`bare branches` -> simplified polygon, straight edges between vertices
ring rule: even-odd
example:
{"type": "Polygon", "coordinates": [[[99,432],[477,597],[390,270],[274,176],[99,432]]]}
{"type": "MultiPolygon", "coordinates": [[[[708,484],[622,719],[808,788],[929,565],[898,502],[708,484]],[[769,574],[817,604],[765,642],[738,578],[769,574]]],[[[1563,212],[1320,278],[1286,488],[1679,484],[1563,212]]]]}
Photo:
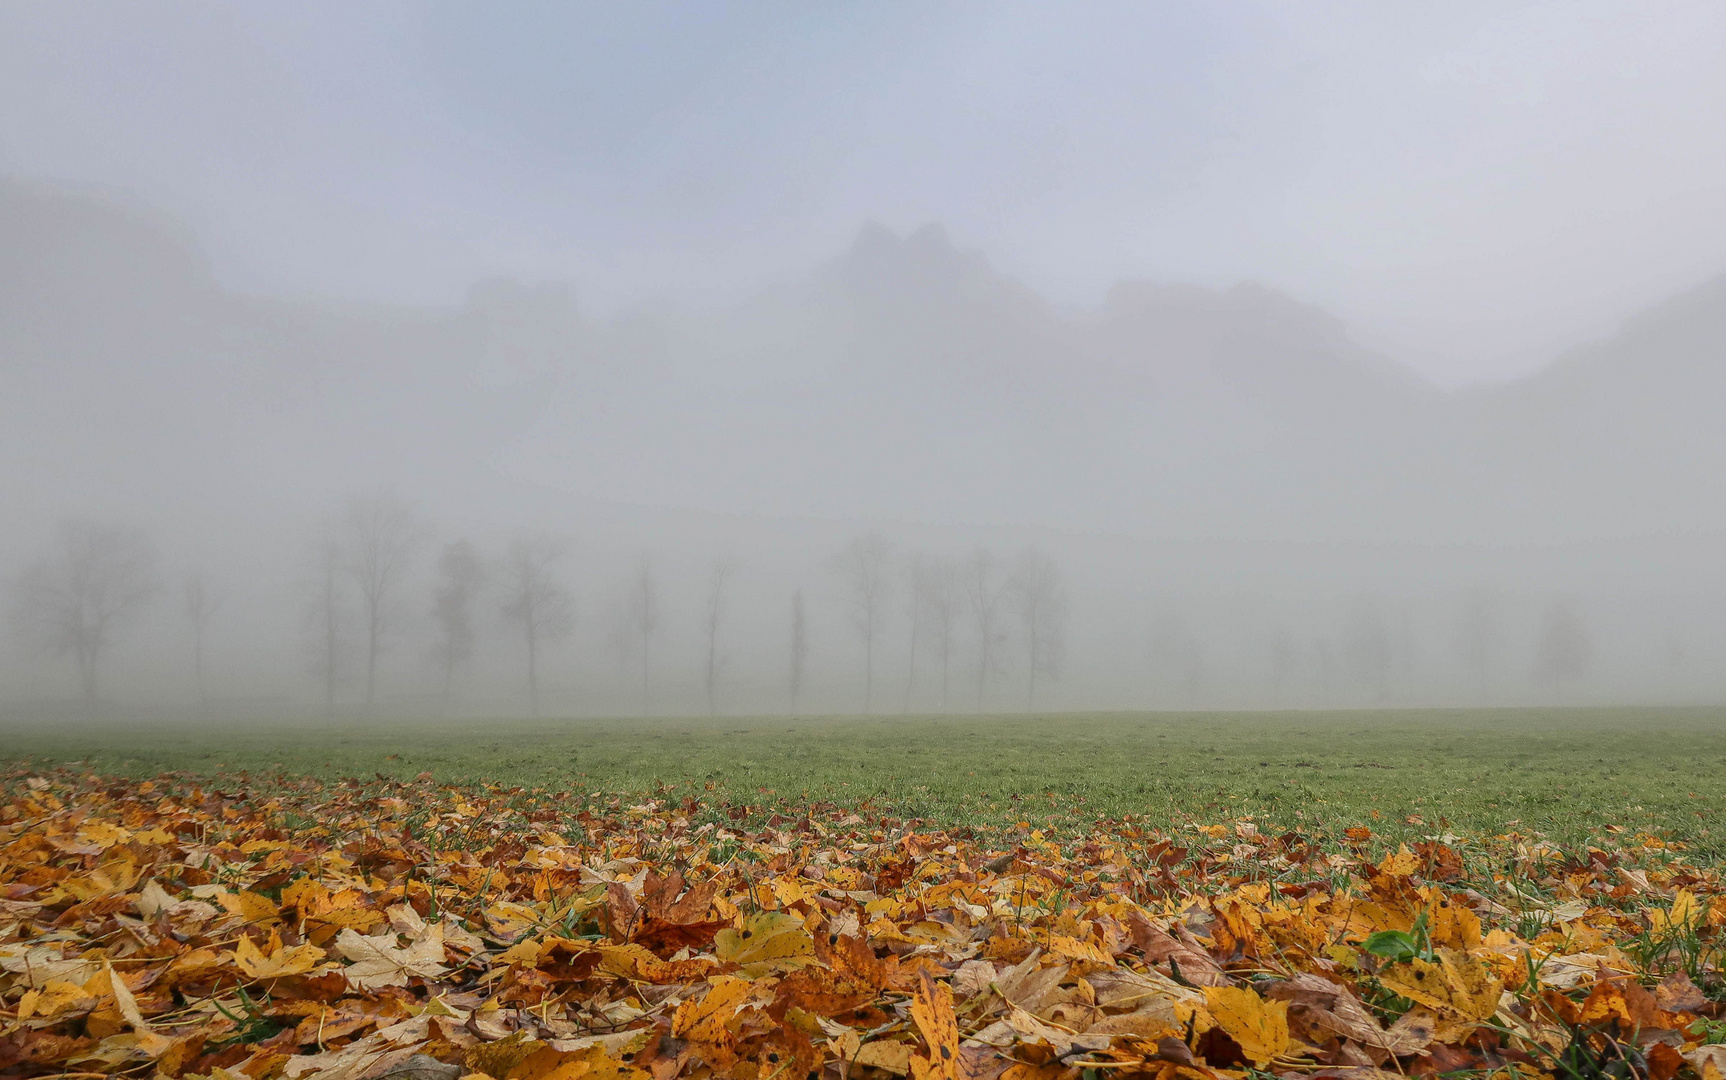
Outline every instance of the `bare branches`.
{"type": "Polygon", "coordinates": [[[1064,583],[1054,560],[1045,553],[1033,549],[1023,553],[1018,560],[1014,572],[1003,586],[1002,594],[1008,608],[1019,617],[1023,631],[1027,665],[1027,708],[1034,708],[1038,675],[1058,678],[1064,651],[1064,636],[1067,605],[1064,583]]]}
{"type": "Polygon", "coordinates": [[[159,588],[156,552],[141,530],[111,523],[89,520],[70,520],[60,524],[52,553],[27,568],[16,585],[14,617],[18,631],[30,645],[54,655],[71,655],[75,660],[85,702],[94,704],[98,696],[98,669],[117,626],[137,612],[159,588]]]}
{"type": "Polygon", "coordinates": [[[803,591],[800,587],[793,594],[791,606],[790,633],[790,712],[796,714],[802,688],[807,657],[807,624],[803,591]]]}
{"type": "Polygon", "coordinates": [[[344,656],[350,632],[350,612],[342,587],[346,559],[335,524],[327,521],[313,536],[306,551],[301,589],[304,603],[303,621],[307,654],[311,670],[323,683],[325,715],[334,716],[336,686],[345,675],[344,656]]]}
{"type": "Polygon", "coordinates": [[[703,626],[706,648],[706,662],[704,683],[707,709],[710,716],[716,715],[716,703],[718,676],[724,662],[718,653],[718,637],[724,609],[726,583],[734,568],[730,560],[722,559],[713,564],[710,572],[708,593],[704,609],[703,626]]]}
{"type": "Polygon", "coordinates": [[[185,582],[182,590],[183,610],[192,628],[194,651],[194,679],[200,705],[207,707],[208,699],[204,677],[204,652],[207,627],[222,605],[225,596],[220,590],[212,588],[202,569],[192,573],[185,582]]]}
{"type": "Polygon", "coordinates": [[[965,603],[960,567],[954,559],[933,556],[918,563],[921,579],[917,591],[922,613],[921,620],[922,636],[930,655],[940,667],[940,704],[943,711],[950,707],[950,672],[952,659],[956,650],[960,619],[965,603]]]}
{"type": "Polygon", "coordinates": [[[1002,666],[1001,649],[1004,644],[1004,634],[1000,628],[1002,600],[1000,588],[995,579],[994,558],[984,549],[979,546],[963,566],[962,586],[966,602],[973,620],[977,646],[977,673],[976,708],[982,712],[988,679],[1002,666]]]}
{"type": "Polygon", "coordinates": [[[875,646],[885,619],[887,602],[892,590],[892,545],[878,534],[871,533],[857,537],[833,560],[833,569],[848,587],[853,624],[864,644],[864,714],[871,713],[875,646]]]}
{"type": "Polygon", "coordinates": [[[437,582],[433,594],[432,615],[438,632],[433,655],[443,674],[443,692],[446,707],[450,698],[455,671],[470,661],[475,650],[476,632],[473,615],[473,602],[484,585],[487,577],[484,563],[472,544],[463,540],[447,544],[439,556],[437,567],[437,582]]]}
{"type": "Polygon", "coordinates": [[[360,592],[366,655],[365,709],[369,712],[374,705],[378,659],[398,624],[397,594],[411,558],[426,531],[416,510],[386,488],[348,500],[341,522],[344,536],[345,569],[360,592]]]}
{"type": "Polygon", "coordinates": [[[625,602],[624,614],[626,630],[638,645],[641,670],[643,715],[650,714],[652,707],[652,645],[660,624],[659,596],[650,555],[644,553],[640,559],[625,602]]]}
{"type": "Polygon", "coordinates": [[[567,551],[567,542],[548,534],[522,533],[513,538],[499,574],[505,590],[501,613],[521,631],[526,650],[526,669],[531,709],[536,716],[539,710],[538,660],[541,644],[568,636],[575,626],[575,606],[573,595],[556,579],[555,568],[567,551]]]}

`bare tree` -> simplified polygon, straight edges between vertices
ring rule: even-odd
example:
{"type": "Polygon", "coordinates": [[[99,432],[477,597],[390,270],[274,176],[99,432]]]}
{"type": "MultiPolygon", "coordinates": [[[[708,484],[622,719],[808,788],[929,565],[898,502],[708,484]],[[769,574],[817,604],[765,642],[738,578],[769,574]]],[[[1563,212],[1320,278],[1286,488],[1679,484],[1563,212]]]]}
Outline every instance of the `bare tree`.
{"type": "Polygon", "coordinates": [[[1205,670],[1203,647],[1189,626],[1187,617],[1179,611],[1165,609],[1154,618],[1150,633],[1149,666],[1156,675],[1160,692],[1188,702],[1195,701],[1203,685],[1205,670]]]}
{"type": "Polygon", "coordinates": [[[982,712],[988,679],[1001,665],[1000,652],[1003,636],[1000,628],[1002,599],[1001,590],[995,579],[994,559],[985,549],[978,547],[963,568],[963,588],[976,630],[978,655],[977,666],[977,711],[982,712]]]}
{"type": "Polygon", "coordinates": [[[872,711],[874,651],[886,614],[886,606],[892,587],[892,545],[881,536],[871,533],[856,538],[834,559],[834,569],[849,588],[853,623],[864,645],[864,714],[872,711]]]}
{"type": "Polygon", "coordinates": [[[1477,690],[1484,693],[1491,678],[1491,658],[1498,646],[1498,631],[1495,607],[1491,593],[1483,589],[1472,590],[1465,598],[1459,621],[1456,645],[1459,658],[1473,679],[1477,690]]]}
{"type": "Polygon", "coordinates": [[[1551,602],[1544,615],[1541,635],[1536,648],[1535,675],[1558,684],[1578,681],[1588,675],[1593,659],[1593,647],[1586,623],[1568,601],[1561,599],[1551,602]]]}
{"type": "Polygon", "coordinates": [[[1299,651],[1295,639],[1286,626],[1278,626],[1271,636],[1269,647],[1269,656],[1271,671],[1272,701],[1278,704],[1282,703],[1284,689],[1299,659],[1299,651]]]}
{"type": "Polygon", "coordinates": [[[307,550],[301,588],[304,598],[304,624],[307,652],[312,672],[323,682],[326,716],[334,716],[336,686],[345,673],[343,657],[347,646],[349,612],[342,586],[348,560],[334,523],[325,523],[314,536],[307,550]]]}
{"type": "Polygon", "coordinates": [[[204,676],[204,650],[208,625],[221,608],[224,598],[222,592],[211,588],[203,571],[199,570],[192,573],[185,582],[182,590],[183,608],[192,630],[193,642],[194,679],[200,706],[207,708],[208,700],[204,676]]]}
{"type": "Polygon", "coordinates": [[[642,709],[644,715],[652,713],[652,644],[660,623],[659,600],[650,556],[644,554],[640,559],[625,604],[626,625],[639,649],[642,685],[642,709]]]}
{"type": "Polygon", "coordinates": [[[1027,707],[1034,708],[1038,675],[1058,678],[1064,651],[1064,638],[1067,603],[1064,583],[1054,560],[1047,554],[1033,549],[1021,554],[1013,573],[1004,584],[1003,597],[1009,609],[1019,616],[1024,636],[1027,664],[1027,707]]]}
{"type": "Polygon", "coordinates": [[[926,592],[928,587],[931,565],[927,556],[921,551],[910,554],[906,570],[906,578],[909,592],[907,606],[910,624],[907,674],[902,712],[909,714],[915,683],[917,658],[927,609],[926,592]]]}
{"type": "Polygon", "coordinates": [[[1165,688],[1174,691],[1189,703],[1197,701],[1204,687],[1206,668],[1204,646],[1189,625],[1187,617],[1177,611],[1166,611],[1157,617],[1151,631],[1150,662],[1165,688]]]}
{"type": "Polygon", "coordinates": [[[792,713],[796,713],[803,682],[805,665],[807,657],[807,633],[805,607],[803,592],[800,587],[793,594],[791,606],[790,637],[790,704],[792,713]]]}
{"type": "Polygon", "coordinates": [[[567,545],[557,537],[523,533],[512,540],[501,569],[504,597],[501,610],[504,617],[520,629],[526,649],[526,671],[532,715],[539,713],[538,660],[541,644],[568,636],[574,626],[575,610],[573,597],[555,577],[555,566],[566,553],[567,545]]]}
{"type": "Polygon", "coordinates": [[[718,652],[719,632],[724,612],[724,591],[726,582],[733,570],[732,564],[727,560],[720,560],[713,565],[710,573],[709,590],[704,610],[703,628],[706,642],[705,689],[707,709],[710,716],[716,715],[717,691],[719,674],[724,662],[718,652]]]}
{"type": "Polygon", "coordinates": [[[342,521],[346,535],[347,571],[360,592],[365,649],[365,708],[369,712],[375,702],[377,662],[397,624],[396,598],[409,562],[425,531],[417,511],[386,488],[348,500],[342,521]]]}
{"type": "Polygon", "coordinates": [[[959,617],[965,601],[959,565],[947,558],[937,558],[927,562],[922,590],[924,612],[925,640],[932,658],[939,663],[941,674],[941,707],[943,711],[949,709],[950,667],[956,644],[959,617]]]}
{"type": "Polygon", "coordinates": [[[485,584],[486,574],[484,563],[472,544],[464,539],[445,545],[437,561],[437,581],[433,594],[432,613],[438,633],[433,655],[443,674],[443,696],[447,707],[450,699],[455,671],[471,660],[475,647],[476,631],[473,613],[474,600],[485,584]]]}
{"type": "Polygon", "coordinates": [[[1383,700],[1387,693],[1387,684],[1394,657],[1391,634],[1381,606],[1375,598],[1365,597],[1358,601],[1349,619],[1345,636],[1347,657],[1358,678],[1373,689],[1377,699],[1383,700]]]}
{"type": "Polygon", "coordinates": [[[94,705],[98,696],[98,670],[116,628],[145,604],[158,588],[156,553],[141,529],[92,520],[69,520],[59,525],[52,553],[27,568],[17,583],[14,615],[19,632],[29,644],[56,655],[71,655],[74,659],[85,701],[94,705]]]}

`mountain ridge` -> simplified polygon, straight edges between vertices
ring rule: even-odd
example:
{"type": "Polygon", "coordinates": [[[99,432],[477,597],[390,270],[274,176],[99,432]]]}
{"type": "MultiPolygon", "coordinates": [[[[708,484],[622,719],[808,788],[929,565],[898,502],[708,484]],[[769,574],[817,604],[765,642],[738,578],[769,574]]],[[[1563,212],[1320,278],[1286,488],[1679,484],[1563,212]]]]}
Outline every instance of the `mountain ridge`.
{"type": "MultiPolygon", "coordinates": [[[[0,376],[10,381],[11,461],[47,456],[94,501],[112,480],[102,464],[121,442],[160,471],[189,466],[191,445],[221,448],[213,469],[249,469],[309,491],[365,480],[437,487],[439,474],[481,487],[492,472],[569,497],[764,514],[1046,522],[1127,532],[1498,541],[1611,533],[1631,520],[1651,529],[1720,528],[1726,509],[1698,504],[1695,493],[1718,481],[1726,441],[1707,420],[1726,399],[1726,274],[1627,320],[1615,335],[1566,352],[1535,373],[1507,383],[1447,392],[1354,340],[1334,315],[1258,284],[1223,289],[1123,280],[1095,307],[1069,315],[930,224],[903,236],[866,223],[847,250],[794,281],[716,313],[658,313],[586,319],[567,287],[484,281],[449,308],[250,298],[221,288],[188,238],[130,208],[35,183],[0,182],[0,229],[13,239],[0,254],[0,376]],[[66,443],[78,417],[102,416],[110,434],[83,448],[66,443]],[[189,410],[194,386],[218,396],[226,421],[189,410]]],[[[14,476],[0,481],[17,494],[41,486],[14,476]]]]}

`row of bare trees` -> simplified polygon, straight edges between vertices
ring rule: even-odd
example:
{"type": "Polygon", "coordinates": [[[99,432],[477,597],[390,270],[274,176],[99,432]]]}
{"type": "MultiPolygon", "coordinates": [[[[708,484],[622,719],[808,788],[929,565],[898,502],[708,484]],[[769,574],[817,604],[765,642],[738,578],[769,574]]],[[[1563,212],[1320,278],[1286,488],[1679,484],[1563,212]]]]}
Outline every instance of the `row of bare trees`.
{"type": "MultiPolygon", "coordinates": [[[[1005,570],[988,550],[979,547],[963,558],[914,551],[902,557],[884,537],[871,533],[856,537],[833,559],[832,568],[846,588],[852,622],[863,648],[863,712],[874,711],[877,645],[895,615],[894,600],[903,588],[906,602],[896,611],[909,622],[903,709],[908,712],[917,685],[919,660],[926,656],[938,669],[941,709],[951,706],[953,667],[961,639],[967,636],[973,649],[976,707],[982,710],[991,680],[1005,673],[1013,643],[1012,624],[1017,621],[1018,654],[1024,661],[1026,707],[1034,709],[1039,677],[1058,678],[1064,651],[1068,599],[1062,575],[1052,557],[1035,549],[1024,552],[1005,570]]],[[[801,592],[793,608],[793,710],[800,678],[803,653],[801,592]]]]}
{"type": "MultiPolygon", "coordinates": [[[[20,640],[34,653],[72,658],[83,697],[88,704],[98,701],[101,665],[118,630],[165,590],[158,551],[141,529],[92,519],[70,519],[59,524],[49,550],[26,567],[15,583],[10,611],[20,640]]],[[[198,570],[183,579],[179,597],[193,640],[193,675],[199,700],[207,700],[204,676],[205,644],[211,622],[223,605],[224,595],[198,570]]]]}
{"type": "MultiPolygon", "coordinates": [[[[98,697],[100,665],[119,626],[136,615],[162,588],[158,557],[142,530],[91,520],[70,520],[59,525],[50,551],[27,567],[17,582],[12,614],[22,640],[35,651],[73,658],[84,698],[93,703],[98,697]]],[[[197,623],[201,655],[202,632],[213,602],[200,582],[197,588],[197,623]]]]}
{"type": "MultiPolygon", "coordinates": [[[[350,499],[317,530],[307,558],[308,573],[302,580],[309,656],[323,684],[326,710],[334,712],[337,688],[354,656],[363,667],[364,705],[369,712],[375,703],[379,659],[411,611],[403,591],[410,566],[430,534],[421,514],[391,491],[381,490],[350,499]],[[358,647],[349,641],[352,624],[358,624],[358,647]]],[[[534,713],[539,711],[541,649],[569,635],[575,626],[575,597],[559,578],[559,566],[569,550],[567,541],[553,534],[526,531],[514,534],[501,554],[488,560],[467,540],[450,541],[437,555],[430,610],[436,634],[431,656],[440,668],[447,698],[457,672],[473,659],[483,606],[488,600],[522,645],[529,699],[534,713]]]]}
{"type": "MultiPolygon", "coordinates": [[[[1005,673],[1016,619],[1027,705],[1035,706],[1038,678],[1058,676],[1067,605],[1060,573],[1048,555],[1028,550],[1005,573],[983,548],[961,558],[913,552],[903,557],[881,536],[867,533],[851,542],[832,562],[846,589],[851,619],[863,647],[863,711],[875,710],[881,644],[893,620],[908,619],[903,708],[909,708],[920,679],[938,672],[941,708],[950,708],[959,643],[967,639],[973,651],[976,700],[981,709],[992,680],[1005,673]]],[[[410,575],[432,532],[417,508],[386,489],[349,498],[314,528],[298,581],[307,656],[322,689],[325,709],[334,714],[340,684],[359,681],[367,712],[376,704],[380,662],[416,612],[410,575]]],[[[72,657],[86,701],[98,699],[100,666],[116,632],[164,590],[161,560],[145,533],[135,527],[77,519],[60,525],[51,551],[27,567],[16,583],[12,615],[21,638],[42,652],[72,657]]],[[[559,574],[570,545],[555,535],[522,531],[491,557],[464,539],[446,543],[435,557],[429,612],[433,635],[431,658],[440,670],[445,696],[473,657],[487,615],[500,621],[520,646],[529,701],[537,714],[544,648],[569,636],[575,627],[576,598],[559,574]]],[[[610,641],[622,661],[639,672],[643,711],[653,708],[654,652],[663,617],[652,561],[642,557],[612,613],[610,641]]],[[[715,712],[728,657],[721,646],[736,563],[722,559],[712,565],[700,617],[704,646],[703,685],[708,712],[715,712]]],[[[203,654],[212,623],[223,608],[224,593],[199,571],[184,578],[179,599],[191,632],[193,676],[200,700],[206,700],[203,654]]],[[[809,622],[804,591],[798,587],[791,599],[789,698],[793,712],[801,704],[809,655],[809,622]]]]}

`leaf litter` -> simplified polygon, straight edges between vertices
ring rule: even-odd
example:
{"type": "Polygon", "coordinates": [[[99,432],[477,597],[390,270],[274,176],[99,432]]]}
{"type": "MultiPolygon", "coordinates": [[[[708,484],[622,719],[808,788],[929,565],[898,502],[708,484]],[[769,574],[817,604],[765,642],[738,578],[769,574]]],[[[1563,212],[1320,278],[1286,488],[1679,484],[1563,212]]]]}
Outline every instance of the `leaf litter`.
{"type": "Polygon", "coordinates": [[[0,1075],[437,1080],[1076,1080],[1307,1077],[1347,1080],[1450,1074],[1566,1080],[1721,1080],[1726,1073],[1726,893],[1719,865],[1647,834],[1571,851],[1532,836],[1436,837],[1389,851],[1365,828],[1262,833],[1260,823],[1102,822],[1055,836],[1028,827],[992,839],[814,802],[795,817],[695,798],[573,803],[516,789],[400,783],[109,778],[69,771],[0,776],[0,1075]]]}

